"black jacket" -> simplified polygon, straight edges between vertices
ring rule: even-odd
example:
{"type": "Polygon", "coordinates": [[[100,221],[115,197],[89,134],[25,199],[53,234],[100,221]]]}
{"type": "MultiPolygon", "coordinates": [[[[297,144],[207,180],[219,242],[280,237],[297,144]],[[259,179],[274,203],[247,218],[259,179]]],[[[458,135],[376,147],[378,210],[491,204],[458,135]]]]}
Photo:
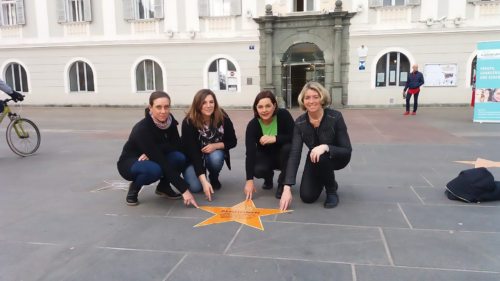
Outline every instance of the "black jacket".
{"type": "MultiPolygon", "coordinates": [[[[202,157],[200,135],[197,128],[189,122],[188,118],[185,118],[182,123],[182,144],[187,155],[194,167],[196,175],[198,176],[205,173],[206,168],[203,164],[202,157]]],[[[230,159],[230,155],[229,150],[235,147],[237,143],[235,132],[233,125],[229,117],[225,114],[223,121],[223,126],[224,130],[223,139],[226,165],[231,169],[230,159]]]]}
{"type": "Polygon", "coordinates": [[[277,130],[276,143],[270,145],[262,146],[259,142],[260,138],[263,136],[262,129],[259,122],[259,118],[254,118],[248,123],[245,136],[246,156],[246,179],[249,180],[254,178],[254,169],[256,160],[255,158],[257,149],[264,151],[278,149],[282,145],[291,142],[293,133],[294,121],[290,113],[286,109],[278,108],[276,115],[277,117],[277,130]]]}
{"type": "Polygon", "coordinates": [[[405,85],[404,91],[406,91],[408,88],[413,89],[418,88],[424,84],[424,78],[422,73],[418,71],[414,72],[411,72],[408,76],[407,81],[405,85]]]}
{"type": "Polygon", "coordinates": [[[450,200],[458,200],[471,203],[500,200],[500,182],[495,182],[492,174],[485,168],[481,167],[482,168],[474,168],[461,171],[457,177],[447,183],[445,193],[450,200]]]}
{"type": "Polygon", "coordinates": [[[161,166],[163,173],[178,190],[183,193],[187,190],[188,184],[176,173],[170,169],[165,157],[168,152],[181,150],[180,137],[177,128],[178,123],[172,115],[172,123],[168,129],[162,130],[155,125],[150,115],[146,114],[145,118],[138,122],[133,128],[127,141],[124,146],[120,157],[117,163],[119,173],[124,176],[130,173],[128,170],[142,154],[146,154],[149,160],[157,163],[161,166]]]}
{"type": "MultiPolygon", "coordinates": [[[[346,125],[340,112],[329,108],[325,108],[323,117],[318,128],[318,132],[319,144],[327,144],[329,147],[329,155],[331,159],[339,160],[334,162],[335,170],[345,167],[350,161],[352,149],[346,125]]],[[[296,181],[296,176],[300,161],[303,143],[307,146],[309,150],[313,149],[315,146],[314,142],[315,138],[315,129],[310,123],[308,114],[304,113],[296,119],[294,129],[291,149],[287,167],[285,179],[283,183],[286,185],[294,185],[296,181]]]]}

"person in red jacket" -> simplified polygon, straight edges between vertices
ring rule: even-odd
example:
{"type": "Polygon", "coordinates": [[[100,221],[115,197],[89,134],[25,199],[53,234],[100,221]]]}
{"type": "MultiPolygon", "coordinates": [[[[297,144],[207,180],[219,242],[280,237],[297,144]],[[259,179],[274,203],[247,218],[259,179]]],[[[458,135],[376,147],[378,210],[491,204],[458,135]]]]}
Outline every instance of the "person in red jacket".
{"type": "Polygon", "coordinates": [[[403,95],[407,94],[406,95],[406,110],[404,115],[409,115],[410,113],[410,100],[413,95],[414,98],[413,111],[411,115],[416,115],[418,104],[418,97],[420,92],[420,88],[424,83],[424,78],[422,73],[418,71],[418,64],[413,64],[412,67],[412,71],[409,75],[403,91],[403,95]]]}

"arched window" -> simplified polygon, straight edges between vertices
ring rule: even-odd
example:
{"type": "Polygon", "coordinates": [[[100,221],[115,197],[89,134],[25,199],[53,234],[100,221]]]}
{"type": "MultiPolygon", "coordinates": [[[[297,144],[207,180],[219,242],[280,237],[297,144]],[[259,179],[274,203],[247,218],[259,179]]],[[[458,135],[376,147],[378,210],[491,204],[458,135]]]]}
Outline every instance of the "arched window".
{"type": "Polygon", "coordinates": [[[12,87],[12,89],[18,92],[29,92],[29,88],[28,83],[26,71],[23,66],[17,63],[12,63],[7,66],[5,74],[6,83],[12,87]]]}
{"type": "Polygon", "coordinates": [[[220,58],[213,61],[210,65],[208,71],[208,86],[211,90],[216,91],[238,91],[238,76],[237,70],[233,62],[224,58],[220,58]]]}
{"type": "Polygon", "coordinates": [[[75,61],[71,66],[69,70],[69,76],[70,92],[95,92],[94,81],[94,77],[93,72],[90,66],[86,63],[82,61],[75,61]]]}
{"type": "Polygon", "coordinates": [[[158,63],[149,59],[147,59],[142,61],[137,65],[136,70],[136,91],[141,92],[148,91],[163,90],[163,81],[162,70],[158,63]]]}
{"type": "Polygon", "coordinates": [[[376,67],[376,75],[375,79],[376,83],[376,87],[395,86],[404,86],[407,80],[408,75],[410,71],[410,64],[408,59],[403,53],[397,52],[390,52],[383,55],[378,61],[376,67]]]}

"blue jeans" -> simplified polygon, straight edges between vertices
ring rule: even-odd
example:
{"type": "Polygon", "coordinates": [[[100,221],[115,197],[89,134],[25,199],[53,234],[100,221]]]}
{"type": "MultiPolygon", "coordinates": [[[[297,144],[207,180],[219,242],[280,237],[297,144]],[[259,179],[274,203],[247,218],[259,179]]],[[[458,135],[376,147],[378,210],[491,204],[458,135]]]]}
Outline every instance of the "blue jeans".
{"type": "MultiPolygon", "coordinates": [[[[219,174],[223,166],[224,162],[224,150],[216,150],[209,154],[204,154],[205,162],[205,167],[209,174],[209,178],[214,179],[218,179],[219,174]]],[[[201,183],[196,175],[193,165],[189,165],[184,172],[184,178],[189,185],[189,190],[194,193],[201,192],[203,189],[201,183]]]]}
{"type": "MultiPolygon", "coordinates": [[[[130,170],[133,182],[139,187],[151,184],[157,181],[163,177],[163,172],[161,166],[157,163],[153,161],[149,160],[143,161],[137,161],[131,166],[130,170]]],[[[166,158],[169,168],[179,172],[184,171],[187,164],[187,158],[182,152],[174,151],[166,154],[166,158]]]]}

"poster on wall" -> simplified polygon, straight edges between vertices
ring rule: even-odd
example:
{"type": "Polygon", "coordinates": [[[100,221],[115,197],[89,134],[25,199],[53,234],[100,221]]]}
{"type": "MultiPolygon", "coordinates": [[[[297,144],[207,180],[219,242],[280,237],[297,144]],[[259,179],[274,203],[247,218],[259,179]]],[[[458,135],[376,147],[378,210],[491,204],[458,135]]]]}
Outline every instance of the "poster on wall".
{"type": "Polygon", "coordinates": [[[424,78],[426,87],[445,87],[456,86],[457,80],[457,64],[426,64],[424,67],[424,78]]]}
{"type": "Polygon", "coordinates": [[[500,41],[491,41],[487,42],[479,42],[477,46],[476,84],[473,122],[489,122],[500,123],[500,41]]]}

